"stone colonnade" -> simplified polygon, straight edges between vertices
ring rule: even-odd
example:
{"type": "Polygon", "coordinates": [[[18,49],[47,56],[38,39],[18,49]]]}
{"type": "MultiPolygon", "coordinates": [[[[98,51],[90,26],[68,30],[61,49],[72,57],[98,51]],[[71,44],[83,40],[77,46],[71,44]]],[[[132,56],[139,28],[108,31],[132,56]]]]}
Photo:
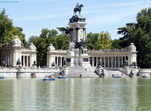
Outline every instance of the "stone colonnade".
{"type": "Polygon", "coordinates": [[[65,57],[59,57],[61,56],[57,57],[56,55],[55,60],[56,67],[57,66],[62,67],[65,59],[65,57]]]}
{"type": "Polygon", "coordinates": [[[12,54],[11,52],[10,54],[7,50],[5,54],[3,53],[5,52],[1,52],[1,56],[2,64],[4,65],[5,63],[6,66],[11,64],[13,60],[12,58],[11,60],[12,54]]]}
{"type": "Polygon", "coordinates": [[[63,51],[59,50],[61,51],[57,51],[49,52],[47,54],[47,67],[49,67],[49,68],[53,66],[53,65],[57,67],[62,67],[64,65],[64,61],[66,58],[66,51],[63,51]]]}
{"type": "MultiPolygon", "coordinates": [[[[120,55],[114,56],[110,56],[106,57],[108,56],[104,57],[106,56],[103,57],[98,55],[96,56],[92,54],[91,56],[90,54],[90,63],[92,67],[96,67],[98,65],[100,58],[101,60],[101,65],[105,68],[118,68],[123,66],[126,60],[127,62],[128,60],[128,55],[126,56],[127,55],[123,56],[125,55],[121,56],[120,55]]],[[[47,66],[50,67],[52,66],[52,62],[53,63],[56,65],[54,66],[61,67],[63,66],[63,62],[66,58],[66,53],[65,51],[63,55],[63,53],[59,53],[62,51],[56,51],[56,55],[54,54],[55,55],[51,55],[51,57],[49,57],[48,61],[52,61],[48,63],[51,63],[47,66]]],[[[88,52],[92,53],[91,51],[88,52]]]]}
{"type": "MultiPolygon", "coordinates": [[[[118,68],[123,67],[124,63],[125,65],[126,60],[129,65],[135,62],[136,64],[137,60],[137,55],[136,55],[137,53],[136,48],[132,42],[129,47],[126,49],[121,49],[105,50],[90,50],[89,49],[88,54],[90,58],[90,63],[92,67],[96,67],[98,65],[100,58],[101,60],[101,65],[105,68],[116,68],[114,69],[118,68]]],[[[67,56],[68,51],[66,50],[55,50],[55,49],[52,44],[48,47],[47,58],[47,66],[50,67],[52,66],[52,62],[53,64],[54,62],[55,66],[60,67],[63,65],[63,61],[67,56]]]]}
{"type": "Polygon", "coordinates": [[[11,44],[8,44],[2,47],[1,48],[1,63],[2,61],[1,65],[4,66],[4,65],[7,66],[13,66],[13,67],[18,65],[23,66],[29,67],[33,65],[37,61],[36,54],[37,53],[36,48],[33,43],[30,43],[28,48],[26,48],[26,49],[22,47],[21,42],[18,37],[19,36],[15,36],[15,37],[12,42],[11,44]],[[20,64],[17,64],[18,63],[20,64]]]}
{"type": "Polygon", "coordinates": [[[36,58],[37,60],[36,55],[35,53],[28,54],[24,54],[24,52],[21,57],[21,66],[28,67],[30,67],[34,65],[35,64],[36,66],[36,58]]]}
{"type": "Polygon", "coordinates": [[[98,65],[99,61],[100,59],[101,61],[101,65],[105,68],[118,68],[123,66],[126,60],[128,60],[128,56],[115,56],[111,57],[90,57],[90,63],[92,67],[96,67],[98,65]]]}

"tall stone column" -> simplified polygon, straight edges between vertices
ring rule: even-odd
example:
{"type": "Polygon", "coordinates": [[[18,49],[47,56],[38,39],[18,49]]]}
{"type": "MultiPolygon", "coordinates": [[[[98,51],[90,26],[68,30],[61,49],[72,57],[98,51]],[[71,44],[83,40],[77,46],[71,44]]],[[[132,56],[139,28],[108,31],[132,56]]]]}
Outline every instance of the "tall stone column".
{"type": "Polygon", "coordinates": [[[106,68],[106,57],[104,57],[104,68],[106,68]]]}
{"type": "Polygon", "coordinates": [[[118,69],[120,66],[120,57],[118,57],[118,69]]]}
{"type": "Polygon", "coordinates": [[[60,67],[62,67],[62,57],[60,57],[60,67]]]}
{"type": "Polygon", "coordinates": [[[113,68],[113,57],[111,57],[111,68],[113,68]]]}
{"type": "MultiPolygon", "coordinates": [[[[86,29],[85,27],[87,23],[86,24],[85,18],[84,18],[80,15],[75,15],[77,14],[73,15],[69,20],[69,23],[68,24],[70,28],[69,27],[70,39],[70,44],[69,49],[67,53],[67,61],[71,68],[72,67],[79,65],[86,68],[87,67],[91,67],[90,62],[90,58],[87,52],[86,43],[86,29]],[[77,56],[77,52],[79,56],[78,58],[77,56]]],[[[95,64],[94,65],[92,61],[92,66],[96,65],[95,64]]]]}
{"type": "Polygon", "coordinates": [[[27,67],[29,67],[29,60],[28,62],[29,58],[28,60],[29,56],[27,56],[27,67]]]}
{"type": "Polygon", "coordinates": [[[108,67],[106,68],[110,68],[110,57],[107,57],[108,61],[108,67]]]}
{"type": "Polygon", "coordinates": [[[116,67],[116,57],[115,55],[114,60],[115,64],[114,62],[115,67],[114,65],[115,69],[116,67]]]}
{"type": "Polygon", "coordinates": [[[92,65],[94,68],[94,57],[92,57],[92,65]]]}
{"type": "Polygon", "coordinates": [[[98,57],[96,57],[96,67],[98,64],[98,57]]]}

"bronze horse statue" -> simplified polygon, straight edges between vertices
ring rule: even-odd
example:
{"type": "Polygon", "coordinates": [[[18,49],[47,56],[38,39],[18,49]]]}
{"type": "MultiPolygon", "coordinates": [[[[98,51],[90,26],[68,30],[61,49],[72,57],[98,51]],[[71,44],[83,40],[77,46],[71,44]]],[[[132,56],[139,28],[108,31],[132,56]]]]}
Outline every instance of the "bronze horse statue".
{"type": "Polygon", "coordinates": [[[79,5],[78,2],[76,6],[74,9],[74,14],[72,15],[76,15],[76,14],[78,11],[80,16],[81,12],[81,8],[83,7],[83,4],[79,5]]]}

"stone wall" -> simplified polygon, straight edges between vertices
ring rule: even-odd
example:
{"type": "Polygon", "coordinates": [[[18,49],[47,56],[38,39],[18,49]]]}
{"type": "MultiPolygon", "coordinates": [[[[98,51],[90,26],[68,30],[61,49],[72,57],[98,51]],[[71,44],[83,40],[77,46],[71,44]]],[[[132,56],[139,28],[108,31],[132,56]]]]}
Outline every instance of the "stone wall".
{"type": "Polygon", "coordinates": [[[36,67],[32,68],[9,68],[1,67],[0,70],[0,77],[16,78],[18,77],[19,78],[28,78],[32,77],[32,74],[36,76],[38,78],[42,78],[46,76],[47,75],[49,75],[57,73],[59,70],[58,68],[34,68],[36,67]]]}

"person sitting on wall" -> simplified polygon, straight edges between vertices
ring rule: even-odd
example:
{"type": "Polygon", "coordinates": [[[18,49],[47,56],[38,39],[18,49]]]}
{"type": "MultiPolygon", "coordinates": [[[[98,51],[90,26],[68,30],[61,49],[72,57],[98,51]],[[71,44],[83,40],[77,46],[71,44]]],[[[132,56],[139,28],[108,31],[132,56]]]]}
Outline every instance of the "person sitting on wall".
{"type": "Polygon", "coordinates": [[[47,74],[44,79],[48,79],[48,78],[47,74]]]}
{"type": "Polygon", "coordinates": [[[131,71],[129,75],[129,76],[131,79],[134,75],[132,71],[131,71]]]}
{"type": "Polygon", "coordinates": [[[82,75],[82,74],[80,74],[79,76],[81,79],[82,75]]]}
{"type": "Polygon", "coordinates": [[[62,76],[63,75],[61,71],[59,74],[59,76],[62,76]]]}
{"type": "Polygon", "coordinates": [[[60,72],[59,75],[60,77],[64,77],[65,75],[65,74],[64,70],[60,72]]]}
{"type": "Polygon", "coordinates": [[[53,75],[49,75],[49,78],[54,78],[54,76],[53,75]]]}

